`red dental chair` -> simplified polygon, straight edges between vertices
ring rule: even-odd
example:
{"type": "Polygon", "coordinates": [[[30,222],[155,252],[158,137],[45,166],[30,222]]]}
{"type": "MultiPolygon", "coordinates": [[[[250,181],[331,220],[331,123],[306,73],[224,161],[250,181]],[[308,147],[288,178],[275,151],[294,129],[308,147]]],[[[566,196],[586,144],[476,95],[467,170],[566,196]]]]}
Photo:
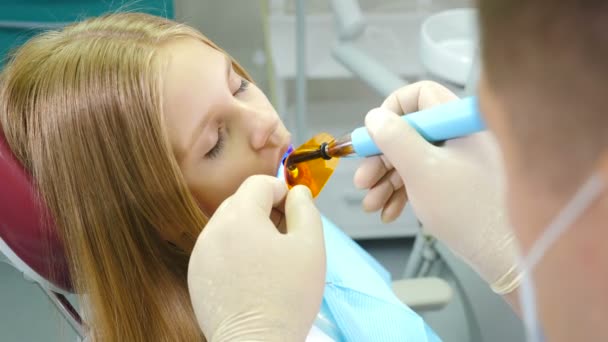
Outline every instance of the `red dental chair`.
{"type": "Polygon", "coordinates": [[[52,222],[48,218],[46,207],[39,200],[30,176],[13,155],[5,139],[4,134],[0,126],[0,254],[4,254],[9,261],[11,265],[23,273],[25,278],[35,282],[49,298],[81,339],[84,338],[86,328],[79,314],[65,296],[73,291],[67,264],[62,245],[52,222]]]}

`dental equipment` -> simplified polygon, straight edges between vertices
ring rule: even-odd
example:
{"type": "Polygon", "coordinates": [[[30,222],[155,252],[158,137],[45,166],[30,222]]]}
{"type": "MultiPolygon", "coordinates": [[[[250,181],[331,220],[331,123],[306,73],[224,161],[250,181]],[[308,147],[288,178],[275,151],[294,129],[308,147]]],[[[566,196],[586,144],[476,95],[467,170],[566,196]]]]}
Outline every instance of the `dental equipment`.
{"type": "Polygon", "coordinates": [[[346,41],[353,40],[360,36],[364,32],[366,25],[364,16],[358,2],[353,0],[331,0],[330,3],[336,23],[338,33],[340,40],[346,41]]]}
{"type": "Polygon", "coordinates": [[[394,91],[408,84],[408,82],[397,75],[384,64],[371,56],[365,51],[357,47],[352,42],[341,42],[332,49],[332,57],[337,61],[380,95],[384,97],[388,96],[394,91]]]}
{"type": "Polygon", "coordinates": [[[68,263],[61,240],[54,224],[49,216],[48,209],[41,200],[30,174],[23,167],[11,151],[5,139],[2,127],[0,127],[0,190],[0,247],[0,254],[4,254],[9,263],[23,274],[24,278],[37,284],[43,292],[66,320],[69,325],[80,338],[85,338],[88,327],[76,309],[66,297],[75,292],[69,272],[68,263]]]}
{"type": "MultiPolygon", "coordinates": [[[[484,130],[485,126],[477,108],[477,102],[475,97],[468,97],[407,115],[401,117],[429,142],[438,142],[468,135],[484,130]]],[[[317,159],[329,160],[333,158],[352,157],[367,157],[382,154],[369,134],[366,127],[361,127],[337,139],[321,143],[317,149],[298,149],[287,158],[285,162],[286,171],[293,171],[297,164],[317,159]]]]}

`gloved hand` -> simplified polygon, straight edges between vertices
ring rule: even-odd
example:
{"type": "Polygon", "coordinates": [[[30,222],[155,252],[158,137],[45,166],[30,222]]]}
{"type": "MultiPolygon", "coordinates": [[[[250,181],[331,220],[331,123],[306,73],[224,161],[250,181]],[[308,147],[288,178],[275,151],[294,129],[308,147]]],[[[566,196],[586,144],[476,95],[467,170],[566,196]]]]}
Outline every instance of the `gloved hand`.
{"type": "Polygon", "coordinates": [[[495,292],[502,294],[510,292],[518,286],[520,277],[516,269],[517,247],[508,221],[500,151],[491,134],[486,132],[448,141],[440,147],[430,144],[397,115],[428,108],[457,98],[452,92],[438,84],[426,81],[406,86],[398,90],[388,97],[379,109],[372,110],[366,117],[366,125],[371,136],[384,155],[368,158],[361,164],[354,177],[355,187],[369,190],[363,201],[364,209],[368,211],[382,210],[382,221],[391,221],[398,217],[409,199],[418,219],[423,223],[424,229],[441,241],[473,267],[491,286],[495,292]]]}
{"type": "Polygon", "coordinates": [[[288,191],[284,182],[270,176],[254,176],[247,179],[236,192],[219,207],[208,223],[198,239],[190,259],[188,277],[189,289],[194,310],[202,330],[209,341],[304,341],[320,308],[325,280],[325,252],[321,218],[308,189],[300,185],[288,191]],[[286,234],[281,234],[269,218],[272,209],[285,202],[286,234]]]}

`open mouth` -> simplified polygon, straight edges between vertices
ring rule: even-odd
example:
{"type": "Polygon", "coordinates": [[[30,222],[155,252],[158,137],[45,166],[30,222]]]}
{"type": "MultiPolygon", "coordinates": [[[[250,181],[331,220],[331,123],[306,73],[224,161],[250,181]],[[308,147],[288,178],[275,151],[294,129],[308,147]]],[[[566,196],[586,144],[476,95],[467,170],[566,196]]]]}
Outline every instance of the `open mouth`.
{"type": "Polygon", "coordinates": [[[294,150],[294,149],[293,145],[290,144],[283,153],[282,156],[280,163],[283,164],[287,158],[294,150]]]}
{"type": "Polygon", "coordinates": [[[284,163],[287,158],[294,150],[293,145],[289,144],[282,149],[280,153],[280,158],[275,170],[275,176],[279,176],[278,175],[279,170],[284,163]]]}
{"type": "MultiPolygon", "coordinates": [[[[324,158],[321,153],[314,152],[319,150],[319,146],[323,146],[327,141],[331,141],[333,137],[326,133],[319,133],[295,150],[295,154],[286,154],[289,158],[289,165],[285,165],[285,171],[284,178],[289,189],[297,185],[303,185],[308,187],[312,194],[313,198],[317,197],[333,173],[338,164],[339,158],[324,158]],[[307,154],[310,157],[312,151],[315,158],[301,159],[295,162],[291,158],[297,158],[307,154]]],[[[283,163],[287,162],[284,158],[283,163]]]]}

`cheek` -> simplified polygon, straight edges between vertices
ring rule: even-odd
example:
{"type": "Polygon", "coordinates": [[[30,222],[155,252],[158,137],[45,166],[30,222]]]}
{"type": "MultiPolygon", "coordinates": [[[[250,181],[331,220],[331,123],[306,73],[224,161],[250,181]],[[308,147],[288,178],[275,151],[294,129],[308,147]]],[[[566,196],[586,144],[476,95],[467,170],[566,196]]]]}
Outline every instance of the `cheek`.
{"type": "Polygon", "coordinates": [[[194,173],[189,179],[188,184],[190,190],[204,212],[208,215],[212,215],[222,202],[231,195],[238,189],[245,179],[253,175],[260,174],[272,175],[277,165],[272,165],[272,158],[264,158],[261,156],[249,153],[233,153],[233,156],[228,157],[213,167],[200,167],[198,172],[194,173]]]}
{"type": "Polygon", "coordinates": [[[189,187],[192,193],[202,209],[208,216],[212,215],[222,202],[236,191],[243,181],[248,175],[238,171],[239,169],[231,168],[218,172],[203,174],[190,182],[189,187]]]}
{"type": "Polygon", "coordinates": [[[559,209],[556,199],[551,194],[544,191],[534,181],[529,175],[524,174],[510,173],[509,178],[508,203],[509,217],[515,234],[524,253],[528,253],[533,244],[537,241],[559,209]]]}
{"type": "Polygon", "coordinates": [[[252,101],[253,106],[265,110],[265,111],[274,113],[278,116],[275,109],[270,102],[264,93],[256,86],[254,86],[251,90],[253,98],[252,101]]]}

